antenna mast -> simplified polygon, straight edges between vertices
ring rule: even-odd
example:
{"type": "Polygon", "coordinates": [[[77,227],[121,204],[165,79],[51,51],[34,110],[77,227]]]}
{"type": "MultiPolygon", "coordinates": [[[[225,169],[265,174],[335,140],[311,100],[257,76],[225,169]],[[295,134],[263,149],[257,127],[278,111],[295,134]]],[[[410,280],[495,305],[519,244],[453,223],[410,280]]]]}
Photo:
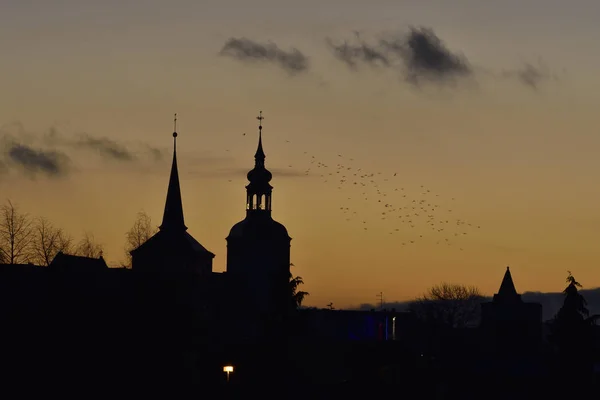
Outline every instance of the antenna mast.
{"type": "Polygon", "coordinates": [[[379,299],[380,303],[380,310],[383,310],[383,303],[384,301],[383,292],[379,292],[381,293],[377,294],[377,298],[379,299]]]}

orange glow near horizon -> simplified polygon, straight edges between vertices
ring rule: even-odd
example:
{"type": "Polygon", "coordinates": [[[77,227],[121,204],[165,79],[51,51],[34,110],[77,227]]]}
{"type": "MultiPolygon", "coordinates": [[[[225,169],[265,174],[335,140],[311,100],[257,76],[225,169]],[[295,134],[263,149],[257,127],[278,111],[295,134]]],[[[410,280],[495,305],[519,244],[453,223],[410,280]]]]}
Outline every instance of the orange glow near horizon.
{"type": "Polygon", "coordinates": [[[161,6],[155,1],[141,14],[124,6],[84,8],[71,1],[71,14],[29,9],[25,4],[7,7],[0,20],[0,50],[13,55],[0,64],[0,76],[6,76],[0,96],[0,134],[3,156],[0,166],[0,190],[26,213],[45,217],[77,238],[89,230],[104,247],[109,264],[124,259],[125,232],[132,226],[137,212],[144,209],[158,226],[161,222],[171,161],[173,112],[178,112],[178,163],[186,224],[191,235],[216,255],[214,271],[224,271],[228,229],[245,217],[247,173],[253,166],[258,134],[256,112],[265,111],[263,139],[267,167],[273,174],[273,217],[286,226],[292,239],[292,273],[305,279],[306,305],[345,307],[377,303],[377,294],[383,291],[386,302],[409,300],[440,281],[473,285],[489,296],[497,291],[508,264],[518,291],[561,292],[568,269],[587,288],[600,286],[598,238],[600,215],[600,170],[597,108],[600,58],[560,44],[577,42],[588,49],[600,30],[588,17],[600,11],[597,5],[560,16],[560,22],[510,4],[477,6],[468,21],[451,21],[441,15],[456,15],[445,2],[437,8],[377,0],[381,7],[347,6],[356,27],[336,18],[333,4],[309,1],[315,14],[292,13],[268,0],[270,13],[258,16],[248,4],[237,1],[215,2],[207,13],[181,0],[181,7],[161,6]],[[470,85],[413,87],[393,73],[376,67],[352,70],[328,53],[324,38],[352,38],[352,31],[363,27],[366,36],[416,23],[431,26],[450,48],[466,54],[478,75],[470,85]],[[310,55],[310,71],[294,75],[268,64],[244,63],[217,54],[229,37],[247,37],[287,48],[296,47],[310,55]],[[16,141],[33,148],[66,153],[70,159],[62,176],[28,175],[8,162],[7,146],[16,141]],[[536,88],[508,79],[504,73],[522,62],[520,54],[533,54],[533,63],[540,53],[554,74],[536,88]],[[484,27],[476,23],[500,12],[516,17],[511,32],[494,23],[484,27]],[[114,141],[118,146],[103,154],[88,138],[114,141]],[[556,33],[556,23],[572,24],[568,39],[556,33]],[[537,23],[536,33],[523,40],[531,23],[537,23]],[[389,15],[400,15],[408,20],[390,21],[389,15]],[[118,149],[126,149],[130,157],[121,156],[118,149]]]}

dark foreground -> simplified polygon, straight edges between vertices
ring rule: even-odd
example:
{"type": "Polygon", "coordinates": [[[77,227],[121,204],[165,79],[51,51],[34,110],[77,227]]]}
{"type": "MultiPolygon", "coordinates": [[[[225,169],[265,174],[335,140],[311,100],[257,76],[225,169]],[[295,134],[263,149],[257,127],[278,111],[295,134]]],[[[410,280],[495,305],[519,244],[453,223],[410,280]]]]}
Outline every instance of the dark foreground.
{"type": "Polygon", "coordinates": [[[32,328],[29,332],[20,332],[19,336],[5,334],[2,345],[2,385],[5,391],[57,393],[69,393],[84,397],[105,393],[117,396],[127,393],[155,396],[159,393],[169,393],[169,397],[177,393],[207,398],[245,398],[255,392],[262,397],[315,399],[320,398],[359,398],[383,395],[393,398],[444,399],[508,399],[597,398],[598,388],[589,377],[575,376],[558,369],[541,373],[525,373],[520,376],[490,367],[474,355],[437,360],[433,357],[413,353],[398,343],[307,342],[283,343],[255,346],[221,346],[198,342],[195,350],[186,346],[185,339],[177,340],[178,335],[137,331],[135,336],[126,331],[111,330],[90,335],[76,329],[69,332],[62,330],[37,330],[32,328]],[[235,366],[228,383],[223,365],[235,366]]]}

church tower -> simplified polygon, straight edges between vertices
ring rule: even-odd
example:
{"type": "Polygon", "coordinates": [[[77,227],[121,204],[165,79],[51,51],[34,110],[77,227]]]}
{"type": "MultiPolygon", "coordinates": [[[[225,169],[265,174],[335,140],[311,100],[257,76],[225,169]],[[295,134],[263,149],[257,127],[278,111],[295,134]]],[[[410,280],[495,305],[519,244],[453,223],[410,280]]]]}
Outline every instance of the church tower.
{"type": "Polygon", "coordinates": [[[162,223],[157,233],[136,249],[131,252],[133,270],[161,275],[169,275],[183,273],[190,273],[196,275],[209,275],[212,271],[212,262],[215,255],[205,248],[188,233],[184,222],[184,218],[180,185],[178,173],[176,150],[176,143],[178,134],[176,130],[176,123],[177,119],[175,114],[175,128],[173,134],[173,158],[162,223]]]}
{"type": "Polygon", "coordinates": [[[273,175],[265,167],[265,155],[262,142],[262,117],[262,111],[257,118],[259,122],[259,134],[254,167],[247,175],[249,183],[246,187],[246,218],[233,226],[227,238],[227,274],[230,278],[241,301],[238,306],[243,308],[245,313],[252,316],[243,329],[252,336],[265,336],[274,331],[273,326],[283,322],[290,306],[289,280],[290,276],[290,238],[286,228],[272,218],[272,187],[270,183],[273,175]]]}
{"type": "Polygon", "coordinates": [[[488,339],[488,344],[500,354],[509,355],[517,353],[522,354],[537,351],[541,340],[542,318],[542,308],[540,304],[524,302],[515,287],[509,267],[507,267],[501,284],[498,293],[494,294],[492,302],[482,303],[482,321],[481,326],[488,339]]]}

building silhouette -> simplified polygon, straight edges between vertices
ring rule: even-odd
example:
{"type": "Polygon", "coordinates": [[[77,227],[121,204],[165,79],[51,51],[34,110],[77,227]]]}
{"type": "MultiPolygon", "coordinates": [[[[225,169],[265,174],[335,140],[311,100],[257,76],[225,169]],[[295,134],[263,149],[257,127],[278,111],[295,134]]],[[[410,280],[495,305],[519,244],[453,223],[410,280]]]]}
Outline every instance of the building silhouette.
{"type": "Polygon", "coordinates": [[[204,247],[191,235],[187,232],[187,228],[184,221],[184,217],[176,154],[176,148],[177,132],[173,132],[173,139],[174,144],[173,153],[173,158],[162,222],[157,233],[136,249],[131,251],[132,261],[132,269],[137,272],[156,274],[160,275],[187,274],[198,276],[206,276],[212,273],[212,263],[215,255],[204,247]]]}
{"type": "Polygon", "coordinates": [[[213,272],[214,255],[189,233],[185,222],[177,159],[177,131],[173,132],[173,156],[162,221],[157,233],[131,252],[132,269],[108,268],[103,257],[91,258],[58,253],[48,268],[32,265],[0,265],[0,321],[6,338],[0,360],[13,373],[50,377],[66,387],[71,381],[113,382],[120,377],[131,385],[153,382],[204,382],[224,382],[223,365],[236,365],[232,380],[279,382],[292,376],[307,383],[368,377],[376,382],[383,366],[389,379],[398,383],[416,382],[420,375],[429,387],[435,378],[450,387],[466,376],[478,380],[481,374],[511,376],[516,368],[542,371],[534,359],[539,353],[542,336],[541,304],[524,302],[516,289],[508,266],[498,291],[490,302],[482,304],[481,327],[459,329],[434,327],[435,335],[429,335],[426,324],[421,324],[414,313],[383,309],[376,311],[296,309],[291,297],[290,274],[291,239],[285,226],[273,219],[273,176],[266,167],[261,112],[254,166],[247,174],[245,218],[232,227],[227,238],[226,272],[213,272]]]}
{"type": "Polygon", "coordinates": [[[539,351],[542,340],[542,304],[524,302],[515,287],[509,267],[508,266],[497,294],[493,295],[493,300],[482,304],[482,318],[481,327],[487,337],[486,346],[500,354],[509,355],[520,354],[539,351]]]}
{"type": "Polygon", "coordinates": [[[244,304],[244,325],[248,338],[268,337],[284,326],[290,305],[290,238],[287,230],[283,225],[272,218],[272,187],[270,183],[273,174],[265,167],[265,155],[262,142],[262,111],[259,117],[259,135],[254,168],[247,173],[249,183],[246,187],[246,215],[244,219],[233,226],[227,238],[227,270],[228,280],[233,290],[232,294],[237,304],[244,304]]]}

